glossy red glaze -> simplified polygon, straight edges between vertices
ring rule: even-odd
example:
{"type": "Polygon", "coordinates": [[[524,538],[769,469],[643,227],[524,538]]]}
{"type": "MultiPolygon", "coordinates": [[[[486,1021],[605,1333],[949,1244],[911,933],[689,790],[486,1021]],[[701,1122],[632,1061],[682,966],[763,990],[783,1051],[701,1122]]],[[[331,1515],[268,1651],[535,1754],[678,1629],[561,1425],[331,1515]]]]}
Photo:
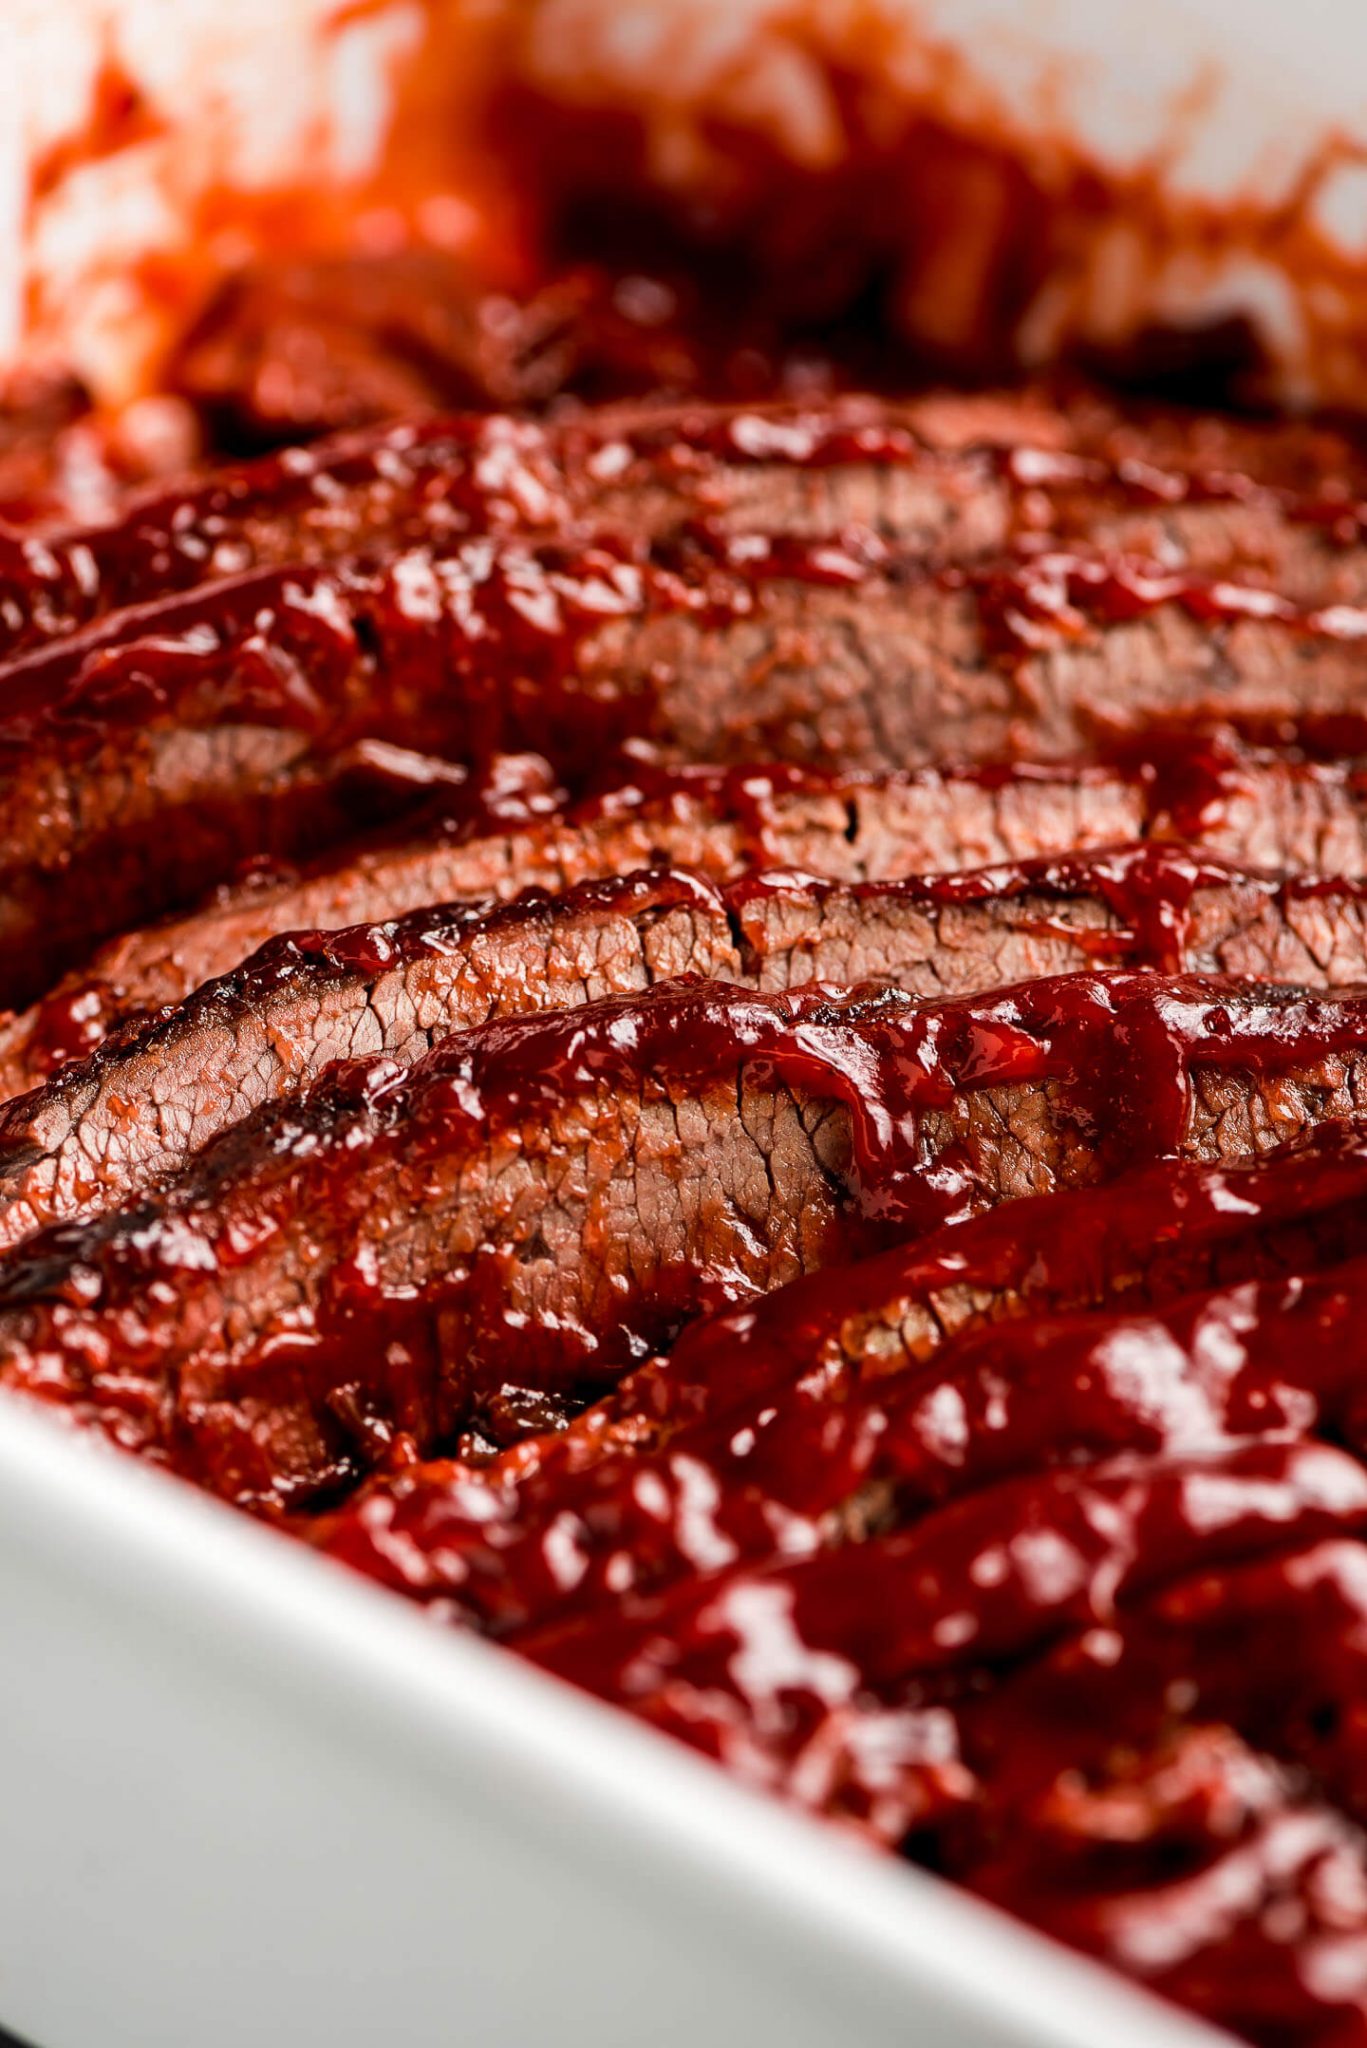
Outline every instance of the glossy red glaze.
{"type": "Polygon", "coordinates": [[[1078,548],[1033,550],[974,576],[969,572],[947,572],[972,583],[980,593],[985,621],[997,646],[1020,658],[1083,637],[1097,626],[1123,624],[1168,605],[1178,606],[1200,623],[1226,626],[1248,621],[1272,623],[1308,636],[1352,642],[1367,638],[1367,606],[1351,604],[1302,605],[1270,588],[1250,581],[1170,570],[1155,561],[1078,548]]]}
{"type": "MultiPolygon", "coordinates": [[[[1209,737],[1144,732],[1116,758],[1144,791],[1145,845],[877,886],[938,910],[1034,894],[1099,900],[1109,921],[1084,939],[1098,971],[946,1002],[815,989],[781,999],[698,985],[484,1029],[402,1072],[387,1060],[342,1065],[262,1129],[256,1152],[215,1151],[194,1199],[44,1235],[0,1269],[0,1315],[46,1319],[32,1391],[250,1503],[288,1509],[318,1547],[717,1755],[749,1779],[905,1850],[1273,2048],[1327,2048],[1367,2034],[1367,1603],[1367,1145],[1349,1126],[1260,1165],[1178,1164],[1198,1087],[1237,1073],[1261,1084],[1245,1145],[1266,1145],[1361,1052],[1367,1002],[1136,972],[1179,967],[1198,892],[1236,882],[1248,902],[1326,897],[1356,884],[1253,876],[1188,846],[1247,796],[1249,756],[1209,737]],[[505,1132],[518,1144],[573,1105],[668,1079],[685,1102],[746,1072],[849,1124],[826,1258],[895,1247],[761,1299],[698,1248],[573,1327],[513,1314],[498,1261],[386,1286],[365,1236],[322,1228],[393,1178],[418,1216],[443,1170],[505,1132]],[[959,1141],[927,1137],[936,1117],[991,1091],[1005,1151],[1045,1090],[1094,1187],[979,1213],[991,1180],[959,1141]],[[215,1351],[229,1282],[249,1323],[260,1247],[302,1217],[320,1224],[288,1314],[241,1357],[215,1351]],[[281,1481],[254,1433],[264,1415],[313,1433],[314,1460],[281,1481]]],[[[825,886],[776,871],[768,849],[776,794],[822,786],[819,769],[665,767],[656,674],[581,661],[602,626],[686,614],[706,630],[775,612],[798,637],[813,591],[910,602],[964,593],[964,673],[986,672],[1027,699],[1053,657],[1162,612],[1225,650],[1249,627],[1289,661],[1367,640],[1360,479],[1119,452],[1104,433],[943,446],[894,408],[817,406],[525,421],[449,418],[374,430],[135,498],[110,525],[0,538],[0,775],[35,791],[19,853],[64,874],[73,849],[34,763],[60,788],[162,736],[283,733],[324,764],[361,744],[437,757],[434,803],[454,833],[608,783],[579,818],[714,790],[761,872],[721,892],[677,874],[585,885],[579,901],[706,902],[737,934],[756,899],[825,886]],[[730,519],[735,471],[810,471],[811,503],[843,503],[835,472],[878,472],[865,520],[730,519]],[[516,747],[548,757],[540,794],[466,809],[462,776],[516,747]],[[600,533],[594,509],[616,491],[667,509],[600,533]],[[888,483],[924,492],[927,514],[883,514],[888,483]],[[1202,507],[1261,519],[1224,543],[1202,507]]],[[[477,905],[275,940],[250,974],[380,975],[406,946],[456,946],[477,905]]],[[[305,855],[333,826],[265,833],[228,790],[200,871],[192,797],[174,833],[198,889],[249,851],[305,855]]],[[[1331,719],[1295,702],[1269,726],[1307,749],[1365,749],[1349,676],[1331,719]]],[[[96,1041],[100,1014],[83,991],[53,999],[37,1029],[55,1059],[96,1041]]],[[[1357,763],[1297,758],[1295,774],[1361,792],[1357,763]]],[[[110,884],[110,929],[163,902],[110,884]]],[[[104,853],[77,845],[73,899],[104,853]]],[[[140,849],[157,866],[167,817],[152,817],[140,849]]]]}
{"type": "Polygon", "coordinates": [[[1367,1145],[1351,1124],[1268,1160],[1225,1169],[1165,1162],[1090,1193],[1020,1203],[698,1324],[598,1410],[487,1465],[402,1463],[308,1533],[332,1554],[444,1614],[500,1636],[536,1660],[712,1754],[746,1778],[915,1854],[1258,2041],[1320,2038],[1321,2026],[1353,2023],[1363,1978],[1350,1961],[1367,1931],[1362,1871],[1367,1775],[1359,1712],[1367,1558],[1367,1359],[1367,1145]]]}

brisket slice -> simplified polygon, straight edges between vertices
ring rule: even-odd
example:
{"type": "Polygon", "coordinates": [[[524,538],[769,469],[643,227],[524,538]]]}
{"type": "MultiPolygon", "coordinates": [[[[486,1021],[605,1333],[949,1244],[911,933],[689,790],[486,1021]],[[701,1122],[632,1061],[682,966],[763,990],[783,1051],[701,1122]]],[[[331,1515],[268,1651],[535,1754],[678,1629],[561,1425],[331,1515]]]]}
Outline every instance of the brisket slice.
{"type": "Polygon", "coordinates": [[[40,1224],[104,1208],[176,1171],[204,1142],[262,1105],[299,1088],[334,1060],[384,1053],[407,1066],[452,1032],[497,1017],[567,1007],[646,989],[683,973],[738,982],[744,977],[722,897],[684,871],[638,872],[617,880],[583,883],[558,897],[535,891],[499,908],[486,900],[427,909],[385,923],[283,936],[237,969],[140,1025],[126,1025],[87,1059],[66,1064],[45,1086],[13,1103],[0,1122],[0,1247],[40,1224]]]}
{"type": "Polygon", "coordinates": [[[701,518],[718,530],[826,534],[862,527],[939,562],[971,562],[1001,548],[1017,531],[1151,555],[1205,574],[1251,576],[1308,605],[1367,599],[1358,502],[1367,479],[1345,474],[1342,448],[1326,456],[1314,431],[1213,436],[1207,431],[1139,435],[1032,394],[889,401],[860,398],[749,407],[608,405],[549,424],[478,413],[372,428],[216,472],[199,482],[142,493],[114,522],[9,542],[0,556],[0,656],[70,633],[105,612],[152,600],[251,568],[315,562],[374,546],[395,548],[469,532],[569,533],[576,527],[617,526],[649,539],[701,518]],[[1342,494],[1325,493],[1326,462],[1342,494]]]}
{"type": "Polygon", "coordinates": [[[1271,1436],[1176,1454],[1127,1453],[1078,1467],[1014,1475],[919,1517],[908,1527],[786,1559],[715,1572],[512,1639],[538,1662],[712,1750],[744,1745],[771,1763],[770,1782],[785,1787],[818,1715],[910,1695],[932,1700],[951,1687],[956,1672],[992,1673],[1088,1627],[1103,1627],[1130,1604],[1177,1579],[1367,1525],[1367,1472],[1350,1454],[1326,1444],[1271,1436]],[[780,1665],[762,1653],[781,1615],[785,1655],[780,1665]]]}
{"type": "Polygon", "coordinates": [[[1175,805],[1180,823],[1219,842],[1239,843],[1258,820],[1269,865],[1294,865],[1323,851],[1335,871],[1357,872],[1364,844],[1357,773],[1268,763],[1264,772],[1213,760],[1193,802],[1149,763],[1117,770],[1080,766],[1056,770],[1021,767],[982,773],[933,769],[882,778],[844,777],[782,768],[660,773],[550,819],[464,841],[440,828],[408,841],[354,851],[272,879],[258,871],[183,918],[114,938],[32,1009],[0,1024],[0,1100],[25,1091],[65,1059],[85,1053],[127,1018],[180,1000],[201,984],[228,973],[268,940],[285,932],[381,921],[462,897],[505,899],[532,887],[556,890],[649,866],[681,866],[720,880],[754,866],[784,867],[857,882],[1105,845],[1139,837],[1150,823],[1168,826],[1175,805]]]}
{"type": "Polygon", "coordinates": [[[203,481],[143,493],[115,522],[7,544],[0,562],[0,656],[62,637],[109,611],[150,602],[245,570],[333,560],[372,547],[398,548],[474,532],[570,533],[578,526],[624,524],[645,539],[698,519],[739,530],[770,518],[777,531],[826,534],[857,524],[946,559],[969,558],[1001,544],[1007,532],[1007,492],[986,450],[1027,440],[1049,448],[1065,424],[1029,402],[989,401],[949,452],[934,448],[935,400],[893,404],[864,400],[734,411],[712,408],[609,407],[556,428],[509,416],[472,413],[367,429],[209,474],[203,481]]]}
{"type": "Polygon", "coordinates": [[[9,667],[0,730],[0,939],[7,942],[9,1000],[35,996],[83,945],[182,900],[187,883],[163,858],[168,820],[212,816],[223,871],[259,846],[260,783],[267,779],[285,840],[290,786],[359,741],[381,740],[475,764],[505,749],[537,748],[571,783],[592,774],[623,741],[647,734],[682,757],[731,763],[765,749],[781,760],[884,771],[946,759],[1063,758],[1160,718],[1219,721],[1284,735],[1305,727],[1360,735],[1360,612],[1262,615],[1266,595],[1073,556],[968,584],[870,566],[845,549],[760,540],[725,563],[688,553],[676,570],[640,565],[603,546],[575,556],[486,541],[294,572],[264,571],[111,622],[9,667]],[[266,750],[268,772],[249,766],[252,747],[266,750]]]}
{"type": "Polygon", "coordinates": [[[1115,1620],[1105,1664],[1068,1641],[1008,1678],[959,1722],[963,1756],[977,1781],[976,1811],[964,1809],[940,1842],[943,1872],[1248,2039],[1350,2043],[1362,2033],[1365,1877],[1360,1733],[1362,1542],[1345,1538],[1310,1544],[1180,1580],[1115,1620]],[[1349,1967],[1329,1974],[1315,1966],[1331,1955],[1349,1967]],[[1171,1713],[1174,1695],[1192,1701],[1180,1720],[1171,1713]]]}
{"type": "Polygon", "coordinates": [[[819,1353],[798,1355],[786,1384],[715,1388],[716,1414],[680,1414],[665,1446],[624,1445],[571,1473],[553,1460],[514,1487],[492,1485],[468,1468],[419,1464],[371,1482],[311,1538],[399,1589],[500,1634],[577,1613],[595,1620],[642,1593],[697,1575],[696,1504],[706,1498],[714,1562],[728,1565],[861,1540],[1005,1478],[1137,1451],[1165,1456],[1226,1454],[1251,1433],[1336,1433],[1353,1418],[1362,1380],[1363,1348],[1354,1335],[1367,1305],[1367,1262],[1360,1258],[1320,1273],[1196,1294],[1147,1313],[1058,1313],[988,1325],[920,1362],[859,1379],[819,1353]],[[547,1568],[550,1527],[555,1555],[576,1557],[573,1576],[547,1568]]]}
{"type": "Polygon", "coordinates": [[[1367,998],[1264,991],[1225,982],[1110,974],[1030,982],[990,997],[918,1003],[900,994],[758,996],[719,986],[671,985],[646,995],[488,1025],[444,1041],[408,1071],[387,1059],[351,1062],[216,1139],[169,1185],[92,1222],[54,1226],[9,1255],[0,1274],[0,1375],[235,1497],[302,1498],[353,1474],[398,1427],[426,1446],[454,1435],[478,1398],[511,1383],[554,1393],[610,1380],[719,1295],[741,1299],[878,1243],[1019,1195],[1096,1182],[1146,1156],[1239,1159],[1354,1111],[1367,1084],[1367,998]]]}
{"type": "Polygon", "coordinates": [[[618,1590],[683,1561],[682,1526],[699,1479],[715,1485],[714,1521],[729,1542],[764,1550],[794,1511],[844,1529],[894,1482],[899,1501],[964,1492],[987,1469],[997,1472],[1131,1447],[1181,1449],[1285,1421],[1345,1404],[1362,1377],[1347,1327],[1367,1294],[1367,1135],[1352,1123],[1322,1126],[1306,1143],[1223,1167],[1176,1160],[1120,1176],[1108,1186],[1014,1202],[882,1255],[791,1283],[754,1303],[705,1317],[566,1428],[506,1447],[468,1431],[460,1458],[419,1461],[372,1479],[309,1537],[395,1589],[500,1629],[548,1613],[587,1588],[556,1581],[539,1546],[551,1521],[571,1530],[582,1558],[633,1557],[610,1568],[618,1590]],[[648,1492],[633,1482],[647,1468],[654,1476],[648,1492]],[[733,1518],[724,1503],[747,1493],[733,1518]]]}
{"type": "Polygon", "coordinates": [[[192,897],[249,857],[265,851],[305,852],[320,841],[309,793],[364,741],[392,741],[406,748],[484,761],[497,747],[507,692],[523,659],[545,679],[559,672],[586,618],[642,603],[641,575],[618,556],[590,555],[569,575],[476,548],[441,556],[404,554],[387,565],[258,572],[112,620],[6,668],[0,729],[0,988],[12,999],[35,995],[93,939],[192,897]]]}
{"type": "Polygon", "coordinates": [[[1325,732],[1360,737],[1363,612],[1352,608],[1299,618],[1255,615],[1263,595],[1221,585],[1215,598],[1162,573],[1125,573],[1107,590],[1108,565],[1095,561],[1074,579],[1070,557],[1055,586],[1038,567],[969,584],[875,572],[839,581],[790,576],[759,583],[748,609],[732,584],[722,585],[720,613],[674,602],[611,620],[580,640],[574,659],[574,695],[627,723],[634,702],[639,726],[689,757],[728,761],[763,750],[783,761],[830,761],[868,769],[949,759],[1065,759],[1108,737],[1133,736],[1156,721],[1227,724],[1255,738],[1325,732]]]}
{"type": "Polygon", "coordinates": [[[1359,884],[1257,877],[1174,845],[1156,844],[891,883],[840,885],[787,874],[752,874],[720,892],[686,870],[639,872],[616,881],[583,883],[560,898],[535,892],[499,909],[485,902],[422,910],[400,920],[278,938],[238,969],[142,1024],[130,1024],[0,1115],[0,1249],[47,1223],[108,1207],[170,1174],[220,1130],[304,1083],[333,1060],[383,1052],[408,1065],[449,1033],[490,1019],[630,994],[685,973],[778,992],[807,983],[885,982],[914,996],[952,996],[1098,964],[1220,974],[1313,987],[1350,986],[1367,978],[1367,893],[1359,884]]]}
{"type": "MultiPolygon", "coordinates": [[[[963,1733],[982,1777],[989,1823],[1027,1802],[1065,1764],[1084,1782],[1105,1771],[1101,1750],[1144,1755],[1172,1728],[1172,1687],[1180,1682],[1192,1724],[1233,1726],[1252,1745],[1293,1766],[1359,1822],[1367,1821],[1361,1700],[1364,1677],[1364,1571],[1367,1549],[1361,1539],[1287,1545],[1281,1554],[1173,1583],[1117,1619],[1107,1659],[1082,1658],[1068,1641],[1008,1678],[979,1707],[965,1709],[963,1733]]],[[[1008,1843],[973,1829],[950,1845],[956,1864],[978,1864],[992,1848],[1005,1857],[1008,1843]]]]}
{"type": "Polygon", "coordinates": [[[753,866],[782,867],[855,883],[1086,850],[1154,834],[1181,837],[1274,870],[1306,868],[1355,880],[1367,872],[1367,780],[1356,766],[1247,755],[1186,743],[1121,766],[1011,766],[980,771],[927,769],[888,777],[832,776],[789,768],[658,772],[558,818],[461,842],[443,832],[355,852],[273,880],[257,873],[185,917],[114,939],[31,1010],[0,1024],[0,1100],[25,1091],[67,1058],[83,1055],[127,1018],[180,1000],[201,984],[227,973],[267,940],[284,932],[378,921],[464,896],[505,898],[529,887],[552,889],[645,866],[682,866],[723,881],[753,866]]]}

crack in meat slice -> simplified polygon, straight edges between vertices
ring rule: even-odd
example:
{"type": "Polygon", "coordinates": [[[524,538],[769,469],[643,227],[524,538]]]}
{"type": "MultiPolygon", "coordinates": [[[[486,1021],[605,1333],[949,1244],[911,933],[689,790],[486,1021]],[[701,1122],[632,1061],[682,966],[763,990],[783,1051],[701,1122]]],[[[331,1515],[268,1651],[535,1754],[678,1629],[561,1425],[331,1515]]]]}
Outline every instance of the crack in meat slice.
{"type": "Polygon", "coordinates": [[[1249,1156],[1354,1109],[1367,1083],[1367,996],[1320,997],[1193,979],[1097,973],[1023,984],[994,996],[919,1003],[894,991],[839,997],[817,990],[769,999],[719,985],[682,985],[456,1034],[406,1072],[387,1059],[340,1064],[300,1095],[225,1132],[167,1186],[91,1222],[54,1226],[8,1256],[0,1273],[0,1379],[68,1407],[234,1496],[288,1498],[352,1474],[398,1428],[426,1446],[455,1434],[477,1398],[510,1380],[552,1391],[610,1380],[718,1296],[739,1300],[875,1245],[1007,1198],[1102,1180],[1137,1160],[1181,1152],[1207,1160],[1249,1156]]]}
{"type": "Polygon", "coordinates": [[[97,1212],[166,1177],[220,1130],[305,1082],[333,1060],[384,1052],[408,1065],[451,1031],[506,1016],[636,992],[685,973],[777,992],[805,983],[882,981],[916,996],[951,996],[1104,963],[1329,987],[1358,983],[1367,957],[1367,892],[1355,884],[1258,878],[1170,844],[884,884],[830,885],[802,876],[750,876],[719,893],[686,871],[641,872],[620,881],[582,884],[561,899],[534,893],[498,910],[477,902],[341,931],[292,934],[140,1028],[130,1026],[0,1115],[0,1250],[47,1223],[97,1212]]]}

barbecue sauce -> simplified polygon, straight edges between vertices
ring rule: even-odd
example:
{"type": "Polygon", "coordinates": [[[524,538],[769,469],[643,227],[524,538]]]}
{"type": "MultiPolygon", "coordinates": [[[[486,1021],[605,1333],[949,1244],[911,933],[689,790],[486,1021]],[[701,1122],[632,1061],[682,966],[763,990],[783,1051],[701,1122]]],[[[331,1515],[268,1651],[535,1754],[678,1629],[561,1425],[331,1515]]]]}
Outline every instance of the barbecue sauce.
{"type": "MultiPolygon", "coordinates": [[[[1031,893],[1102,898],[1095,971],[942,1004],[818,989],[779,999],[699,985],[487,1029],[404,1072],[381,1060],[336,1069],[274,1134],[256,1208],[194,1238],[152,1210],[129,1238],[120,1280],[188,1298],[251,1258],[293,1157],[331,1149],[323,1200],[341,1205],[367,1146],[421,1163],[616,1086],[764,1076],[847,1119],[852,1157],[836,1254],[846,1263],[754,1303],[724,1274],[662,1277],[656,1322],[550,1386],[538,1383],[537,1333],[501,1324],[497,1289],[469,1304],[499,1371],[439,1388],[407,1301],[386,1297],[363,1256],[335,1270],[317,1328],[286,1333],[255,1394],[288,1391],[324,1445],[293,1525],[330,1553],[722,1758],[744,1776],[922,1860],[1268,2044],[1359,2037],[1367,1994],[1363,1681],[1367,1421],[1359,1333],[1367,1306],[1367,1162],[1351,1126],[1262,1164],[1220,1169],[1179,1160],[1199,1085],[1235,1070],[1267,1082],[1269,1144],[1284,1100],[1336,1084],[1363,1044],[1365,1004],[1136,972],[1179,965],[1194,897],[1234,871],[1189,846],[1239,796],[1246,758],[1218,736],[1146,734],[1117,758],[1145,786],[1150,845],[900,884],[908,899],[942,907],[1031,893]],[[924,1135],[969,1096],[1024,1084],[1054,1091],[1094,1186],[980,1214],[983,1186],[960,1147],[924,1135]],[[714,1298],[727,1304],[643,1363],[642,1352],[714,1298]]],[[[776,810],[799,771],[662,764],[652,694],[581,679],[581,651],[603,624],[676,611],[709,626],[751,616],[782,583],[860,592],[931,585],[967,595],[991,659],[1009,673],[1169,607],[1219,635],[1268,626],[1292,649],[1367,639],[1363,602],[1286,594],[1273,578],[1086,542],[1090,521],[1113,508],[1245,507],[1313,536],[1331,564],[1365,538],[1367,502],[1354,478],[1306,490],[1226,467],[1027,445],[947,451],[896,418],[755,409],[596,433],[496,421],[385,429],[144,498],[99,530],[0,535],[5,759],[119,747],[124,736],[245,724],[293,733],[321,757],[370,737],[478,763],[526,744],[582,790],[627,746],[632,785],[597,798],[601,812],[710,788],[738,820],[759,872],[719,897],[679,876],[636,885],[720,904],[742,930],[747,902],[812,881],[772,870],[776,810]],[[861,526],[819,535],[734,531],[719,514],[730,468],[765,462],[811,471],[878,465],[1005,497],[1005,536],[978,558],[950,561],[861,526]],[[688,506],[667,536],[595,531],[573,463],[594,481],[667,471],[688,506]]],[[[457,944],[467,912],[282,939],[256,972],[382,973],[405,944],[457,944]]],[[[85,1394],[112,1435],[171,1461],[153,1344],[125,1318],[85,1394]]],[[[60,1310],[82,1315],[101,1289],[97,1239],[52,1233],[2,1277],[10,1308],[60,1290],[60,1310]]],[[[53,1000],[38,1025],[57,1060],[102,1035],[89,989],[53,1000]]],[[[1364,745],[1353,716],[1293,734],[1304,745],[1364,745]]],[[[261,1476],[225,1421],[217,1477],[261,1476]]],[[[1238,875],[1254,894],[1345,886],[1238,875]]],[[[1353,763],[1302,768],[1351,781],[1353,763]]]]}
{"type": "Polygon", "coordinates": [[[633,1391],[598,1443],[571,1432],[478,1473],[466,1465],[398,1471],[313,1532],[328,1551],[719,1757],[743,1777],[929,1861],[1025,1916],[1264,2039],[1268,2005],[1304,2030],[1338,2003],[1312,1974],[1316,1945],[1362,1932],[1356,1897],[1367,1784],[1358,1722],[1367,1495],[1358,1458],[1367,1426],[1357,1334],[1364,1306],[1361,1135],[1337,1130],[1263,1168],[1154,1168],[1098,1198],[1104,1221],[1073,1197],[1003,1212],[697,1327],[633,1391]],[[1342,1264],[1330,1245],[1320,1265],[1155,1304],[982,1320],[888,1373],[885,1356],[833,1352],[830,1333],[901,1285],[982,1285],[1045,1260],[1049,1295],[1094,1289],[1097,1246],[1120,1238],[1238,1238],[1255,1257],[1273,1227],[1337,1202],[1359,1250],[1342,1264]],[[1223,1885],[1240,1857],[1254,1882],[1240,1951],[1263,1964],[1262,1990],[1239,2003],[1220,1969],[1220,1934],[1180,1879],[1223,1885]]]}

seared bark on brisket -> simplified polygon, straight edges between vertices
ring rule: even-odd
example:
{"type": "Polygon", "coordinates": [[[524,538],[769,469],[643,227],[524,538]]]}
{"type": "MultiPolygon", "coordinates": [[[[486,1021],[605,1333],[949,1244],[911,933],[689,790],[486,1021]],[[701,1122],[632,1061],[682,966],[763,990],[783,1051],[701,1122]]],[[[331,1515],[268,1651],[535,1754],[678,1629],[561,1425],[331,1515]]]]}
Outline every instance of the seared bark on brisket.
{"type": "Polygon", "coordinates": [[[410,840],[380,844],[276,877],[255,873],[185,917],[131,932],[108,943],[31,1010],[0,1023],[0,1099],[25,1091],[64,1059],[84,1053],[127,1018],[178,1000],[236,967],[265,942],[283,933],[380,921],[464,897],[505,900],[532,887],[556,890],[650,866],[680,866],[722,881],[752,866],[783,867],[849,881],[874,880],[1107,845],[1140,836],[1150,825],[1170,830],[1174,800],[1182,822],[1216,843],[1259,819],[1271,865],[1289,865],[1324,850],[1345,873],[1358,871],[1366,812],[1356,773],[1272,765],[1256,772],[1219,760],[1198,776],[1194,801],[1148,763],[1123,770],[1073,765],[1058,771],[1027,766],[988,773],[931,770],[882,778],[829,776],[783,768],[659,773],[561,816],[469,840],[439,828],[410,840]]]}
{"type": "Polygon", "coordinates": [[[1239,1159],[1354,1111],[1367,1084],[1365,997],[1323,997],[1156,976],[1086,975],[1020,985],[995,996],[918,1004],[901,995],[761,997],[719,987],[673,987],[546,1016],[502,1021],[448,1040],[406,1072],[387,1059],[353,1062],[211,1143],[173,1183],[92,1222],[54,1226],[8,1257],[0,1284],[0,1372],[7,1383],[60,1402],[234,1496],[305,1495],[349,1472],[397,1427],[430,1444],[457,1429],[475,1401],[511,1380],[553,1392],[611,1378],[720,1292],[743,1299],[877,1240],[1021,1195],[1098,1181],[1137,1159],[1177,1152],[1199,1159],[1239,1159]]]}
{"type": "Polygon", "coordinates": [[[1195,420],[1177,435],[1128,430],[1099,408],[1059,407],[1036,393],[889,401],[858,398],[747,407],[610,405],[551,423],[476,413],[373,427],[213,473],[204,483],[142,492],[114,522],[8,542],[0,556],[0,655],[11,655],[79,628],[101,614],[243,571],[485,531],[561,533],[607,525],[652,538],[702,518],[721,530],[830,535],[861,526],[939,561],[969,562],[1000,548],[1016,530],[1121,549],[1215,576],[1243,568],[1306,604],[1364,599],[1355,499],[1327,500],[1316,481],[1316,435],[1246,427],[1236,436],[1195,420]]]}
{"type": "Polygon", "coordinates": [[[0,1115],[0,1249],[47,1223],[97,1212],[166,1177],[219,1131],[305,1083],[333,1060],[384,1053],[408,1065],[450,1032],[509,1016],[638,992],[686,974],[777,992],[809,983],[883,982],[914,996],[951,996],[1100,964],[1214,974],[1327,989],[1367,979],[1367,892],[1359,884],[1261,878],[1168,844],[942,876],[863,885],[821,884],[801,875],[755,874],[721,890],[685,870],[639,872],[616,881],[583,883],[560,897],[533,892],[500,909],[480,902],[420,911],[399,920],[275,939],[238,969],[141,1025],[130,1024],[0,1115]]]}

